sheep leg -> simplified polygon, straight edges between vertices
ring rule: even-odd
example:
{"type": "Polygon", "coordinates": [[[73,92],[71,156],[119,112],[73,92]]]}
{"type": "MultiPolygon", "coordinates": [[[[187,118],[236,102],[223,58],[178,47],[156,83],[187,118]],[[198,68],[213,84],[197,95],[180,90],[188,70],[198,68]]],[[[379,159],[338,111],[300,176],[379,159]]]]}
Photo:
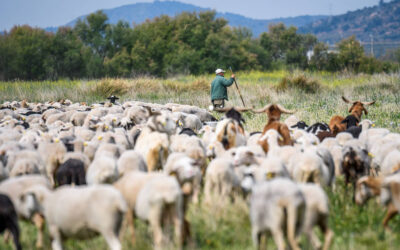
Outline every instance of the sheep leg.
{"type": "Polygon", "coordinates": [[[32,219],[32,220],[35,225],[37,229],[37,235],[36,248],[42,248],[43,246],[43,235],[44,219],[40,214],[36,213],[35,213],[32,219]]]}
{"type": "Polygon", "coordinates": [[[149,223],[153,233],[153,236],[155,247],[153,248],[158,249],[162,249],[162,245],[163,235],[161,223],[161,210],[163,209],[161,205],[160,207],[156,207],[151,210],[150,213],[149,223]]]}
{"type": "Polygon", "coordinates": [[[53,225],[49,225],[49,232],[52,238],[52,249],[55,250],[62,250],[62,244],[61,235],[57,227],[53,225]]]}
{"type": "Polygon", "coordinates": [[[319,224],[319,226],[321,230],[324,234],[324,244],[322,249],[324,250],[328,250],[331,244],[334,234],[332,230],[328,227],[328,215],[323,215],[321,219],[320,217],[319,224]]]}
{"type": "Polygon", "coordinates": [[[135,244],[135,235],[134,220],[134,216],[132,211],[128,211],[126,214],[126,215],[128,226],[130,229],[132,233],[132,236],[131,241],[133,247],[135,244]]]}
{"type": "Polygon", "coordinates": [[[304,222],[304,226],[303,230],[308,238],[312,245],[313,249],[320,249],[322,244],[321,243],[320,241],[313,231],[313,227],[316,223],[316,218],[318,215],[319,214],[315,214],[315,211],[307,210],[306,213],[305,218],[309,218],[304,222]]]}
{"type": "Polygon", "coordinates": [[[297,209],[295,206],[291,205],[290,204],[287,208],[287,212],[288,216],[287,221],[287,230],[288,240],[290,245],[293,250],[300,250],[300,249],[297,243],[295,235],[296,235],[296,229],[297,213],[297,209]]]}
{"type": "Polygon", "coordinates": [[[388,208],[387,212],[383,221],[383,225],[385,229],[385,230],[390,231],[391,231],[391,230],[388,225],[388,223],[398,212],[394,205],[392,204],[394,203],[390,203],[388,207],[388,208]]]}
{"type": "Polygon", "coordinates": [[[110,232],[106,232],[102,233],[102,234],[111,250],[121,250],[121,245],[120,241],[119,241],[117,236],[111,230],[110,232]]]}
{"type": "Polygon", "coordinates": [[[282,230],[279,228],[273,231],[272,232],[273,237],[278,249],[279,250],[285,250],[285,245],[284,236],[282,230]]]}
{"type": "Polygon", "coordinates": [[[252,230],[252,235],[253,243],[256,248],[256,249],[260,249],[261,237],[262,234],[259,231],[256,227],[253,227],[252,230]]]}
{"type": "Polygon", "coordinates": [[[8,244],[9,239],[10,241],[11,236],[11,232],[10,231],[6,229],[4,232],[3,238],[6,244],[8,244]]]}
{"type": "Polygon", "coordinates": [[[20,244],[19,238],[20,232],[19,232],[17,219],[16,219],[12,221],[12,224],[10,228],[10,231],[13,237],[13,241],[15,246],[17,250],[21,250],[22,248],[20,244]]]}
{"type": "Polygon", "coordinates": [[[184,240],[184,239],[182,236],[182,230],[185,225],[186,220],[184,220],[184,224],[182,226],[182,217],[178,207],[176,206],[172,206],[174,207],[170,208],[170,213],[171,211],[174,225],[174,227],[175,240],[177,247],[177,249],[182,249],[182,244],[184,240]]]}

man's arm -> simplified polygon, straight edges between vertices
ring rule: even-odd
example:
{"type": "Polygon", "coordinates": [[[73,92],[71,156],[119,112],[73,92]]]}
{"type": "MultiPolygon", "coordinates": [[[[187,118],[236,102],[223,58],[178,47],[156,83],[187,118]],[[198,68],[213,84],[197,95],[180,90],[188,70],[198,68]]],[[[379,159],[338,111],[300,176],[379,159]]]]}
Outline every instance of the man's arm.
{"type": "Polygon", "coordinates": [[[227,87],[231,86],[233,84],[235,76],[236,75],[232,74],[230,79],[229,80],[225,78],[223,78],[223,80],[222,84],[227,87]]]}

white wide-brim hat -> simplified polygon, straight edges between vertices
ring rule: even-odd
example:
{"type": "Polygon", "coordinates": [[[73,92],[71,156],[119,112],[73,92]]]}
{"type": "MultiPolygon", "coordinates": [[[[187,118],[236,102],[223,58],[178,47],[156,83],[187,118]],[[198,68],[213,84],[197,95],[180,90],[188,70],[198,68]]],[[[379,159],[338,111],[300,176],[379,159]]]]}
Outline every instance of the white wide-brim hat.
{"type": "Polygon", "coordinates": [[[214,72],[217,74],[225,72],[225,71],[219,68],[220,69],[218,69],[214,72]]]}

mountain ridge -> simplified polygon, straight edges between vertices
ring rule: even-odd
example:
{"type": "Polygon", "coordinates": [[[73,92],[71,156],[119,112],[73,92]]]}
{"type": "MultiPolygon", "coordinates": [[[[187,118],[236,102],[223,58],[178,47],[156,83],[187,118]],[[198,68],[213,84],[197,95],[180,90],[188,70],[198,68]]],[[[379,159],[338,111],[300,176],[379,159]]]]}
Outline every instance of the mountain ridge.
{"type": "MultiPolygon", "coordinates": [[[[161,15],[175,16],[183,12],[191,12],[212,11],[212,9],[200,7],[190,4],[183,3],[176,1],[157,1],[150,3],[138,3],[120,6],[115,8],[101,10],[109,17],[109,23],[115,24],[120,20],[127,21],[131,26],[133,23],[138,24],[142,23],[148,19],[152,19],[161,15]]],[[[253,36],[258,37],[263,32],[268,31],[268,25],[281,22],[288,26],[292,26],[300,27],[328,16],[322,15],[307,15],[292,17],[268,19],[256,19],[243,16],[243,15],[226,12],[216,12],[216,18],[225,18],[230,26],[235,27],[247,27],[253,32],[253,36]]],[[[83,19],[88,15],[82,15],[62,26],[73,27],[79,19],[83,19]]],[[[47,27],[47,31],[55,32],[58,27],[47,27]]]]}

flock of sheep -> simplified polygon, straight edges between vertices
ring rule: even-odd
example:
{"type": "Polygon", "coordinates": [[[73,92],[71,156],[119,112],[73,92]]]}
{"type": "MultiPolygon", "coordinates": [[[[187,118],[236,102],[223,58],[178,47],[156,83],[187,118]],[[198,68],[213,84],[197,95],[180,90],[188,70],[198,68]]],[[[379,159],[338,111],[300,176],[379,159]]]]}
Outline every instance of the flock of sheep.
{"type": "Polygon", "coordinates": [[[46,222],[53,249],[62,249],[62,241],[67,238],[87,238],[102,234],[110,249],[121,250],[120,231],[129,228],[135,243],[135,218],[148,222],[156,249],[162,249],[165,243],[173,241],[176,249],[192,242],[190,221],[186,217],[189,203],[231,202],[239,197],[248,200],[253,243],[258,248],[262,247],[262,237],[272,235],[278,249],[285,249],[286,242],[294,249],[299,249],[299,237],[304,234],[315,248],[329,249],[334,234],[328,225],[329,201],[323,188],[335,189],[335,178],[343,175],[347,184],[353,184],[353,198],[357,204],[362,204],[375,195],[389,208],[383,223],[386,229],[389,220],[400,210],[400,161],[400,135],[383,128],[375,128],[370,120],[361,120],[363,111],[367,115],[366,106],[374,102],[351,101],[343,97],[351,106],[347,117],[333,116],[329,124],[317,123],[310,126],[293,115],[281,122],[281,113],[294,113],[278,104],[270,104],[261,109],[226,108],[217,110],[226,114],[219,122],[206,110],[193,106],[174,104],[163,105],[133,101],[118,104],[115,97],[110,97],[110,102],[90,105],[63,100],[45,103],[7,102],[0,105],[0,232],[6,231],[5,238],[13,237],[16,248],[20,250],[18,219],[32,222],[37,228],[36,247],[43,247],[43,229],[46,222]],[[248,133],[243,126],[242,111],[267,114],[268,121],[262,132],[248,133]],[[312,230],[318,226],[323,234],[322,242],[312,230]],[[165,232],[166,227],[174,227],[174,239],[165,232]]]}

